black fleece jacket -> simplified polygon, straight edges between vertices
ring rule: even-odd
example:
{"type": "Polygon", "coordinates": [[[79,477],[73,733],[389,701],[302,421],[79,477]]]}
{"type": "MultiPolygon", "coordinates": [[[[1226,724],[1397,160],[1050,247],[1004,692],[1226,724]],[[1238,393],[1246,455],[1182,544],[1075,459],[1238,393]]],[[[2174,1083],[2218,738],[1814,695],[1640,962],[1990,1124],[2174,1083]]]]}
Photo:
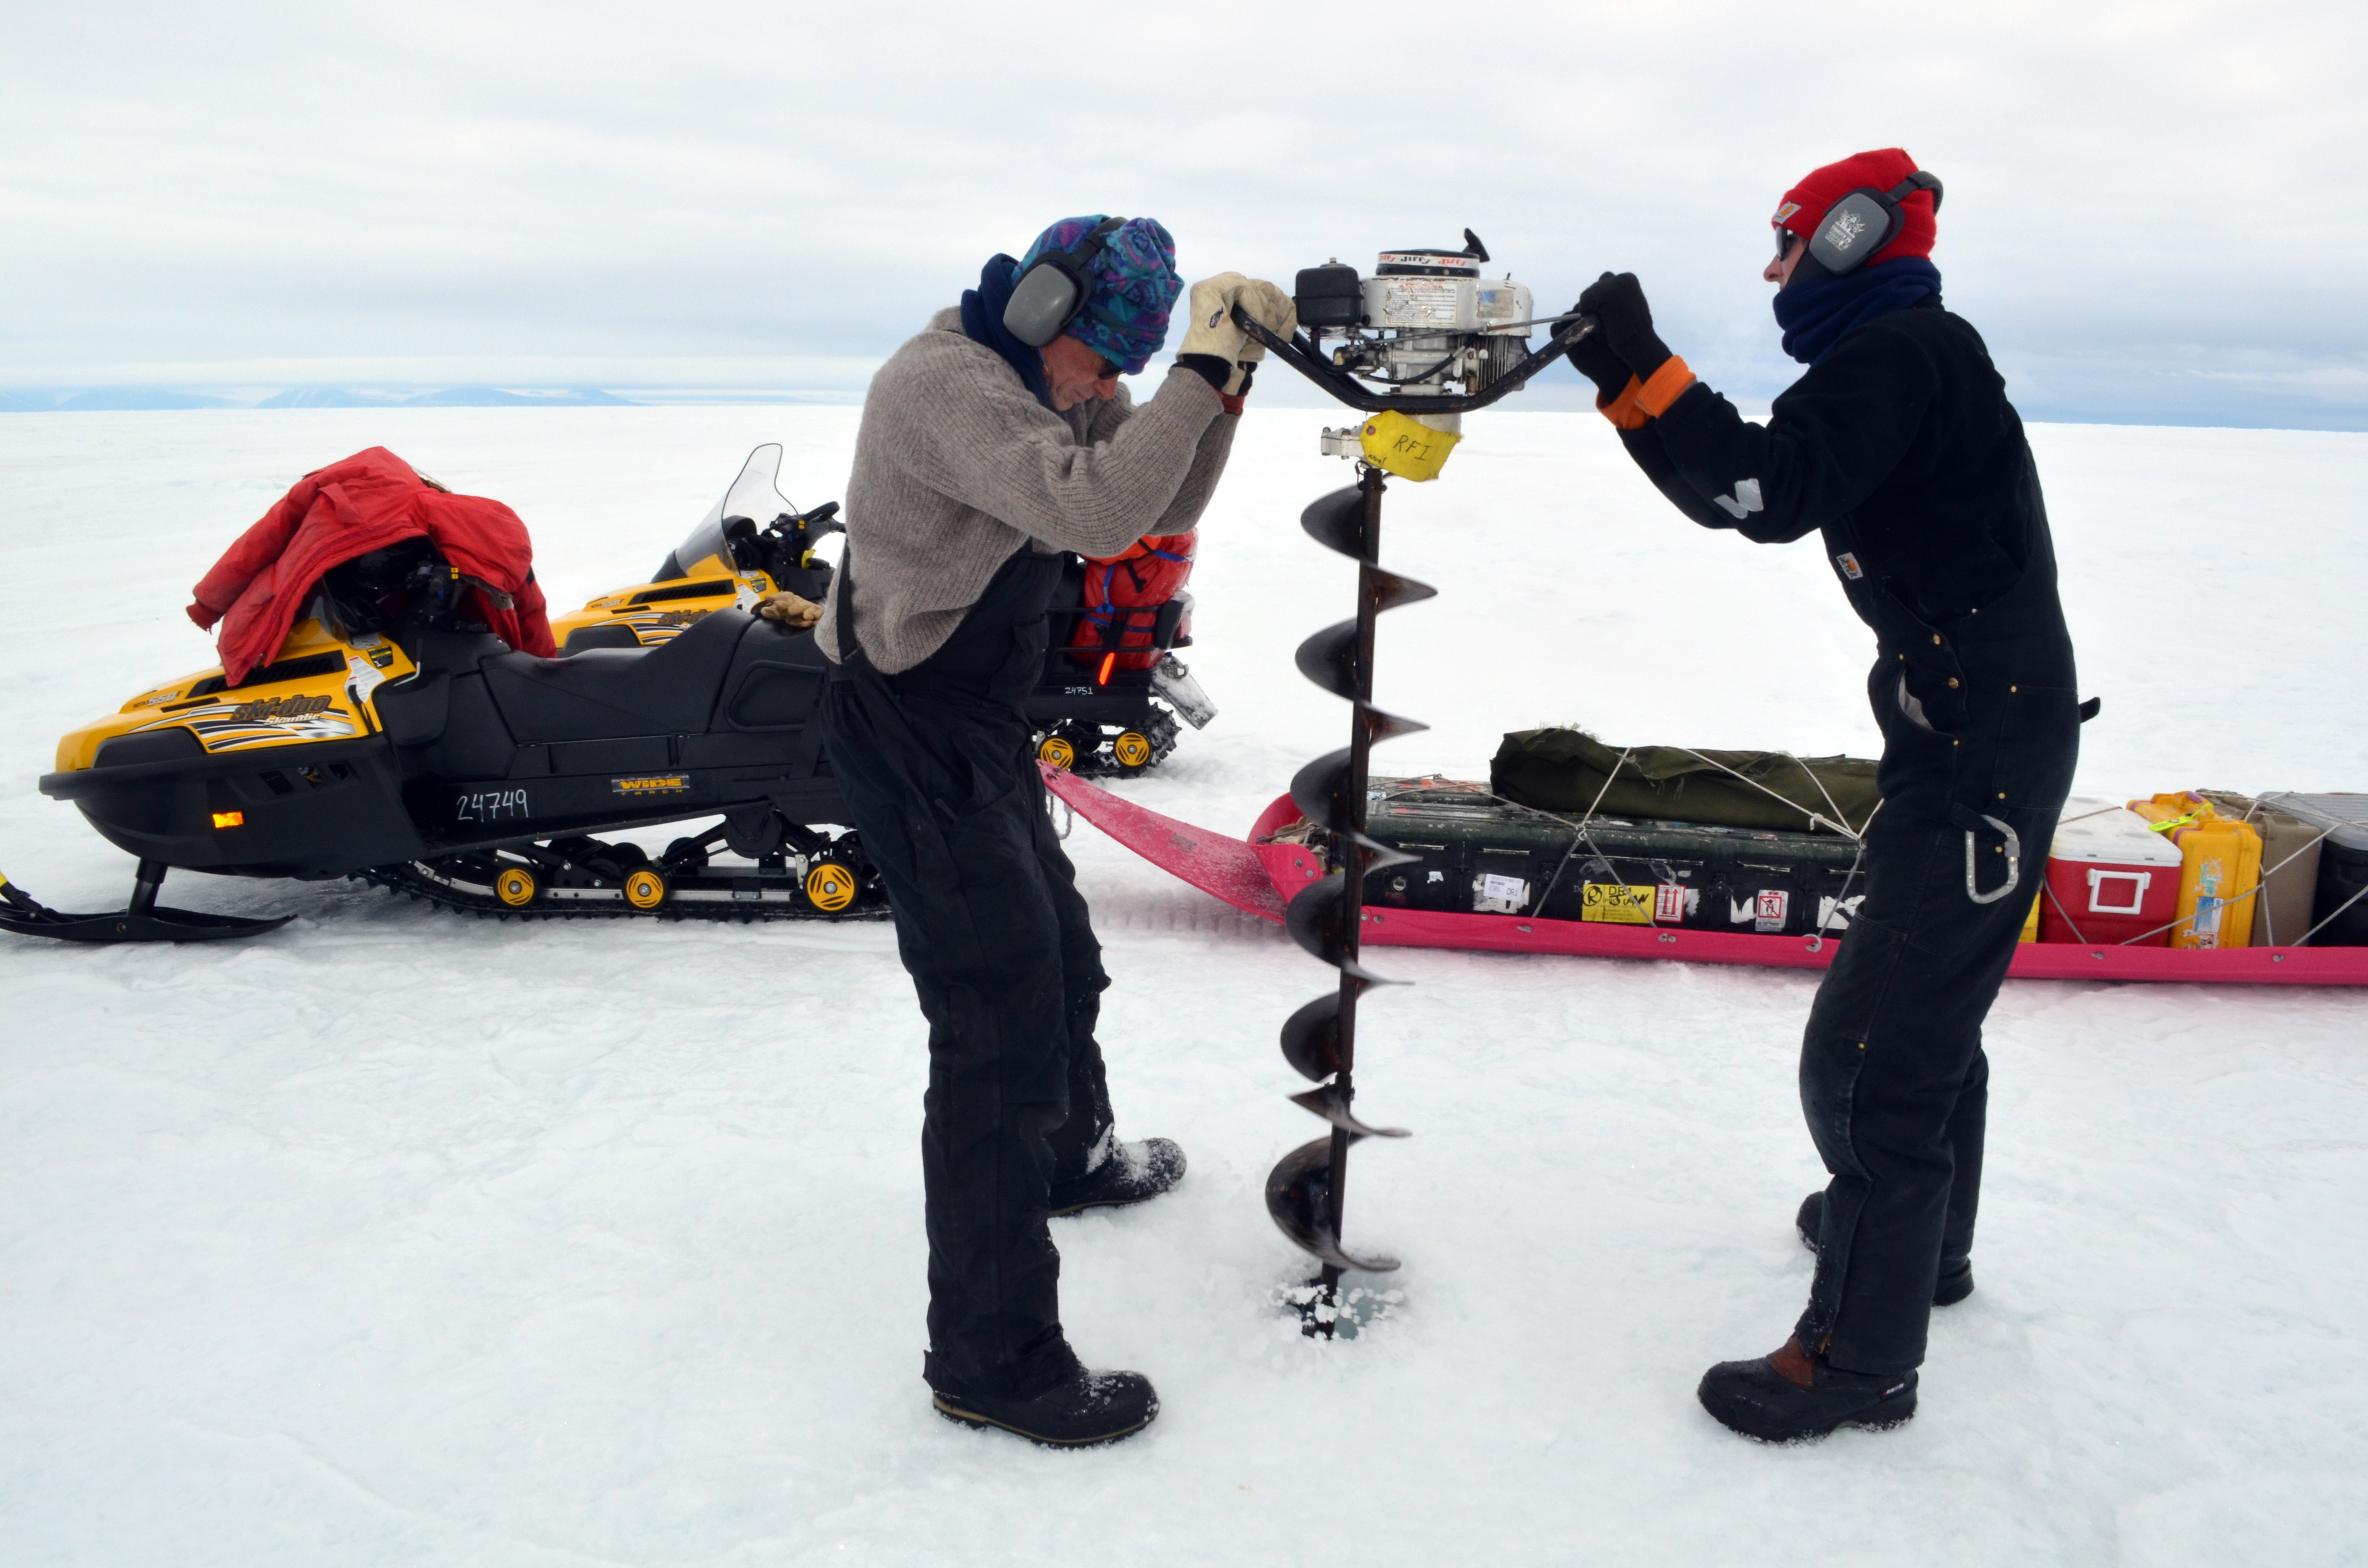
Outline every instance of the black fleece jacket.
{"type": "Polygon", "coordinates": [[[1941,627],[1988,603],[2020,577],[2044,515],[2022,426],[1976,331],[1933,297],[1854,329],[1776,401],[1766,426],[1747,423],[1725,399],[1697,381],[1656,419],[1622,436],[1634,460],[1679,508],[1704,527],[1731,528],[1759,542],[1790,542],[1823,527],[1849,544],[1860,563],[1925,620],[1941,627]]]}

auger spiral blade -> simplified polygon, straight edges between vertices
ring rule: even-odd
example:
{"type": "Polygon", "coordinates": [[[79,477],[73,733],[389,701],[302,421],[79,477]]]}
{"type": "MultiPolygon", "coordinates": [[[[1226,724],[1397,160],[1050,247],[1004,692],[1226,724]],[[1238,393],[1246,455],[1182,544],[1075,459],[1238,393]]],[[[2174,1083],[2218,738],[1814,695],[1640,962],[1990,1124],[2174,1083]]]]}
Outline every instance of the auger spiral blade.
{"type": "Polygon", "coordinates": [[[1327,627],[1304,639],[1293,654],[1296,666],[1306,678],[1329,693],[1353,702],[1359,699],[1357,670],[1358,623],[1352,619],[1327,627]]]}
{"type": "Polygon", "coordinates": [[[1375,985],[1397,983],[1366,970],[1349,952],[1345,915],[1345,877],[1337,872],[1302,889],[1286,907],[1286,930],[1304,950],[1358,980],[1375,985]]]}
{"type": "Polygon", "coordinates": [[[1400,1267],[1399,1259],[1384,1256],[1361,1258],[1347,1254],[1327,1221],[1332,1137],[1327,1134],[1292,1152],[1274,1166],[1267,1181],[1266,1199],[1269,1211],[1280,1229],[1295,1244],[1331,1267],[1374,1273],[1392,1272],[1400,1267]]]}
{"type": "Polygon", "coordinates": [[[1338,553],[1372,565],[1362,548],[1362,540],[1366,502],[1362,488],[1350,486],[1328,494],[1304,508],[1302,517],[1302,528],[1312,538],[1338,553]]]}
{"type": "Polygon", "coordinates": [[[1372,594],[1377,610],[1385,611],[1437,597],[1437,589],[1429,585],[1374,567],[1368,567],[1362,576],[1368,592],[1372,594]]]}
{"type": "Polygon", "coordinates": [[[1404,1138],[1411,1136],[1410,1130],[1380,1127],[1365,1123],[1357,1118],[1337,1085],[1326,1085],[1289,1097],[1292,1101],[1356,1137],[1376,1136],[1387,1138],[1404,1138]]]}
{"type": "MultiPolygon", "coordinates": [[[[1348,747],[1321,756],[1302,767],[1292,778],[1290,798],[1310,822],[1333,833],[1350,835],[1394,864],[1410,858],[1362,836],[1360,831],[1368,804],[1353,786],[1354,753],[1348,747]]],[[[1383,722],[1407,726],[1392,733],[1412,733],[1428,727],[1367,710],[1383,722]]]]}
{"type": "Polygon", "coordinates": [[[1292,1068],[1311,1082],[1322,1082],[1338,1071],[1340,1064],[1339,1043],[1340,994],[1336,989],[1297,1009],[1283,1025],[1280,1041],[1282,1053],[1292,1068]]]}
{"type": "Polygon", "coordinates": [[[1430,726],[1420,722],[1386,712],[1361,702],[1358,705],[1355,722],[1364,728],[1371,744],[1410,734],[1428,732],[1430,726]]]}
{"type": "Polygon", "coordinates": [[[1323,756],[1304,766],[1292,778],[1290,791],[1292,801],[1310,822],[1333,832],[1354,831],[1359,824],[1347,794],[1352,751],[1345,748],[1323,756]]]}
{"type": "MultiPolygon", "coordinates": [[[[1307,679],[1334,695],[1364,706],[1369,702],[1360,685],[1357,653],[1360,634],[1359,623],[1353,619],[1330,625],[1305,638],[1294,653],[1295,665],[1307,679]]],[[[1384,611],[1436,597],[1437,590],[1425,584],[1369,567],[1363,574],[1370,579],[1377,611],[1384,611]]]]}

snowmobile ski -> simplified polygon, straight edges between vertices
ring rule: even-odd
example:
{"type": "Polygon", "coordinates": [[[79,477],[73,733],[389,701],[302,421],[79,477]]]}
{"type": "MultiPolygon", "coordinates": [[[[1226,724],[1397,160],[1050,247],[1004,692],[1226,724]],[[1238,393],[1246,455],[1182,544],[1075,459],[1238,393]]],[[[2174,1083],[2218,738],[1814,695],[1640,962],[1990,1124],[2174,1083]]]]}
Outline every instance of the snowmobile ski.
{"type": "Polygon", "coordinates": [[[73,914],[53,910],[35,900],[0,874],[0,928],[18,934],[86,943],[141,941],[185,942],[245,937],[273,930],[286,924],[290,916],[257,918],[174,909],[154,903],[165,868],[144,860],[140,868],[131,903],[124,911],[108,914],[73,914]]]}

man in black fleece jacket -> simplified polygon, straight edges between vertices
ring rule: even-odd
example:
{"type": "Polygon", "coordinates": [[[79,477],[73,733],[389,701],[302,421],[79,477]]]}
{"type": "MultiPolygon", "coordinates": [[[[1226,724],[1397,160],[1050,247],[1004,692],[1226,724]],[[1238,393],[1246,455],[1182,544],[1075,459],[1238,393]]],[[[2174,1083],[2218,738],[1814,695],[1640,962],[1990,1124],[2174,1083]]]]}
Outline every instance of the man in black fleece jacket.
{"type": "Polygon", "coordinates": [[[1863,897],[1811,1009],[1799,1073],[1804,1112],[1832,1181],[1803,1204],[1797,1223],[1818,1260],[1808,1305],[1784,1346],[1767,1357],[1713,1366],[1698,1390],[1705,1408],[1736,1431],[1773,1440],[1819,1436],[1841,1425],[1890,1426],[1913,1415],[1930,1308],[1968,1295],[1988,1077],[1980,1028],[2010,961],[2074,769],[2081,713],[2040,483],[2021,424],[1978,334],[1942,305],[1930,252],[1941,187],[1897,148],[1827,165],[1789,192],[1776,215],[1778,258],[1767,269],[1787,351],[1810,367],[1759,426],[1746,421],[1659,340],[1634,276],[1606,274],[1578,302],[1602,324],[1571,353],[1638,466],[1688,517],[1764,543],[1789,543],[1817,530],[1839,584],[1879,642],[1867,692],[1883,735],[1882,805],[1863,835],[1863,897]]]}

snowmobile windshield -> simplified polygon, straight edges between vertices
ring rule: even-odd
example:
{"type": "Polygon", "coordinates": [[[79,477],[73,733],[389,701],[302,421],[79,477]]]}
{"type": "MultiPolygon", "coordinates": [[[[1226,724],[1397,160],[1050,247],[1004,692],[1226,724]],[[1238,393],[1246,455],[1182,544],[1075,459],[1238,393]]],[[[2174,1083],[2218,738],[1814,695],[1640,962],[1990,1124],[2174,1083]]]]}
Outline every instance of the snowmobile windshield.
{"type": "Polygon", "coordinates": [[[694,572],[709,558],[717,558],[727,572],[734,565],[727,548],[723,528],[726,518],[747,517],[761,530],[785,513],[794,515],[797,508],[779,493],[778,479],[784,449],[776,442],[755,448],[724,497],[708,512],[673,556],[682,572],[694,572]]]}

